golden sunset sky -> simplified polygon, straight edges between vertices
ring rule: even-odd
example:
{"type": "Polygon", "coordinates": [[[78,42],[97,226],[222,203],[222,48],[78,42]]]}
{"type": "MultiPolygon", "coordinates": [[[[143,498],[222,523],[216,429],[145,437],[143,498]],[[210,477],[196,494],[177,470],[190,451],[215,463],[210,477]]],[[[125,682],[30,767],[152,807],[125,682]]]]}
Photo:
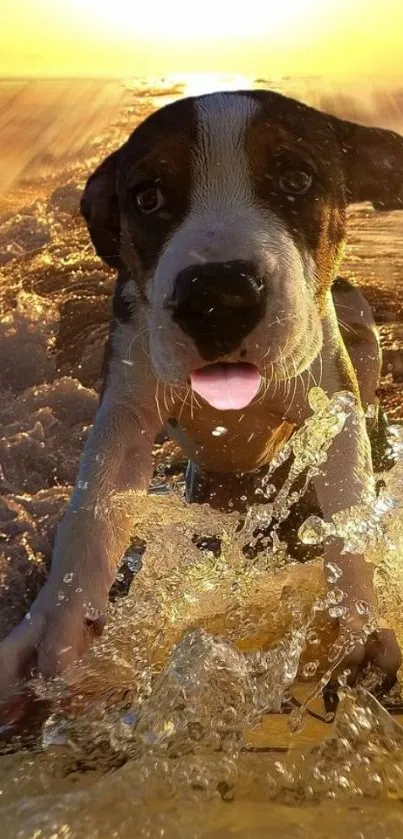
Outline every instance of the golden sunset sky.
{"type": "Polygon", "coordinates": [[[269,76],[280,75],[369,73],[373,75],[393,75],[402,73],[403,57],[403,0],[237,0],[79,0],[1,0],[0,25],[0,76],[123,76],[218,72],[269,76]]]}

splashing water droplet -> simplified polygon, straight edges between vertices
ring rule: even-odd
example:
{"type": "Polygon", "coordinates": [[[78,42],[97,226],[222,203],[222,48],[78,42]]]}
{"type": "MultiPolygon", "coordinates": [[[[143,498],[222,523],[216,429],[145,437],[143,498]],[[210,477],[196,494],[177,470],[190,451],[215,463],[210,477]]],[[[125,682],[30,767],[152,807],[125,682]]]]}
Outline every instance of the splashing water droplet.
{"type": "Polygon", "coordinates": [[[328,583],[335,583],[341,577],[343,572],[339,566],[332,562],[326,562],[325,567],[329,572],[326,578],[328,583]]]}
{"type": "Polygon", "coordinates": [[[340,672],[337,677],[337,681],[341,688],[342,687],[347,687],[348,681],[348,679],[351,674],[351,669],[347,668],[340,672]]]}
{"type": "Polygon", "coordinates": [[[292,710],[289,716],[288,721],[288,726],[291,733],[296,734],[300,733],[302,729],[306,710],[305,706],[302,705],[300,708],[296,708],[292,710]]]}
{"type": "Polygon", "coordinates": [[[330,617],[333,618],[340,618],[344,616],[347,612],[347,611],[346,607],[338,606],[330,606],[328,612],[330,617]]]}
{"type": "Polygon", "coordinates": [[[89,622],[94,622],[98,619],[104,615],[103,611],[94,607],[89,604],[85,604],[85,612],[84,612],[86,620],[91,621],[89,622]]]}
{"type": "Polygon", "coordinates": [[[341,603],[345,599],[345,594],[342,589],[338,588],[334,588],[328,592],[327,599],[329,605],[336,605],[341,603]]]}
{"type": "Polygon", "coordinates": [[[312,515],[300,526],[298,533],[299,538],[302,543],[308,545],[313,545],[320,544],[336,532],[333,524],[326,522],[318,516],[312,515]]]}
{"type": "Polygon", "coordinates": [[[319,636],[315,630],[308,630],[307,634],[306,635],[306,641],[308,645],[313,646],[317,645],[321,643],[321,640],[319,636]]]}
{"type": "Polygon", "coordinates": [[[216,426],[212,431],[212,435],[218,437],[224,436],[228,431],[227,427],[221,426],[216,426]]]}
{"type": "Polygon", "coordinates": [[[303,671],[303,676],[308,679],[314,677],[316,673],[319,666],[319,661],[317,660],[313,660],[315,661],[308,662],[304,667],[302,673],[303,671]]]}
{"type": "Polygon", "coordinates": [[[370,605],[366,602],[361,600],[356,602],[355,607],[358,613],[359,614],[363,616],[364,615],[368,615],[370,612],[370,605]]]}

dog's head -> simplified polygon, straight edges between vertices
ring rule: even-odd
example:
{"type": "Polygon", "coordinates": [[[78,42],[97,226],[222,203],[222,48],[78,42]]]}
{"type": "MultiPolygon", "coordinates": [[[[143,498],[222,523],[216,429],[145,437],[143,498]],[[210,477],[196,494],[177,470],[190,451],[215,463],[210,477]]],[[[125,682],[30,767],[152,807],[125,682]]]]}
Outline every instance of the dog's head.
{"type": "Polygon", "coordinates": [[[123,147],[106,159],[88,181],[81,206],[97,253],[128,278],[120,287],[122,316],[129,318],[132,306],[143,306],[148,320],[151,358],[156,375],[168,384],[183,385],[189,380],[208,401],[220,407],[242,407],[254,397],[262,376],[290,377],[306,369],[321,349],[322,338],[321,318],[343,249],[347,203],[371,201],[376,208],[403,209],[403,138],[390,131],[364,127],[335,118],[273,92],[253,91],[208,95],[180,100],[152,114],[135,130],[123,147]],[[227,375],[233,383],[232,397],[222,396],[227,375]]]}

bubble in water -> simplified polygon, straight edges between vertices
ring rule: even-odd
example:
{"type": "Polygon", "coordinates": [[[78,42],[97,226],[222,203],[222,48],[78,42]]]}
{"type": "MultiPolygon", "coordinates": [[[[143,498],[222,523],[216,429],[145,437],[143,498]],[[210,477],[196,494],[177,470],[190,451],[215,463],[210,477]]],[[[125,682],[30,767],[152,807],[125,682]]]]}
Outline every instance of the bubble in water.
{"type": "Polygon", "coordinates": [[[306,708],[303,704],[300,708],[296,708],[292,710],[289,716],[288,721],[288,726],[290,731],[295,734],[300,733],[303,727],[304,719],[306,712],[306,708]]]}
{"type": "Polygon", "coordinates": [[[362,600],[356,602],[355,607],[358,613],[363,616],[364,615],[368,615],[370,611],[370,605],[366,602],[362,600]]]}
{"type": "Polygon", "coordinates": [[[212,430],[212,435],[218,437],[224,436],[227,432],[229,430],[225,427],[219,425],[212,430]]]}
{"type": "Polygon", "coordinates": [[[331,583],[335,583],[341,577],[343,572],[339,566],[332,562],[326,562],[325,567],[329,572],[326,578],[327,582],[331,583]]]}
{"type": "Polygon", "coordinates": [[[352,392],[346,391],[338,393],[332,398],[331,403],[331,409],[336,411],[336,413],[341,411],[349,413],[357,408],[357,403],[356,398],[352,392]]]}
{"type": "Polygon", "coordinates": [[[328,611],[330,617],[333,618],[340,618],[344,616],[347,612],[347,611],[346,607],[338,606],[331,606],[328,611]]]}
{"type": "Polygon", "coordinates": [[[338,588],[334,588],[328,592],[327,600],[330,605],[336,605],[341,603],[345,599],[345,594],[342,589],[338,588]]]}
{"type": "Polygon", "coordinates": [[[95,621],[104,615],[103,611],[99,609],[97,609],[89,604],[84,604],[85,606],[85,617],[87,620],[92,622],[95,621]]]}
{"type": "Polygon", "coordinates": [[[321,640],[319,636],[315,630],[312,629],[307,631],[306,638],[307,644],[313,646],[317,645],[321,643],[321,640]]]}
{"type": "Polygon", "coordinates": [[[351,674],[351,670],[347,668],[346,669],[339,673],[337,677],[337,681],[341,688],[342,687],[347,687],[348,679],[351,674]]]}
{"type": "Polygon", "coordinates": [[[279,761],[277,761],[274,763],[274,767],[276,771],[277,772],[281,775],[284,775],[286,770],[284,764],[279,761]]]}
{"type": "Polygon", "coordinates": [[[335,533],[335,527],[333,523],[326,522],[318,516],[312,515],[299,527],[298,534],[299,538],[302,543],[308,545],[313,545],[320,544],[335,533]]]}
{"type": "Polygon", "coordinates": [[[69,572],[65,574],[62,581],[68,584],[72,583],[72,582],[74,578],[74,574],[73,572],[69,572]]]}
{"type": "Polygon", "coordinates": [[[319,666],[319,661],[317,660],[313,660],[315,661],[308,662],[304,667],[302,673],[303,671],[303,676],[306,678],[312,678],[316,673],[319,666]]]}

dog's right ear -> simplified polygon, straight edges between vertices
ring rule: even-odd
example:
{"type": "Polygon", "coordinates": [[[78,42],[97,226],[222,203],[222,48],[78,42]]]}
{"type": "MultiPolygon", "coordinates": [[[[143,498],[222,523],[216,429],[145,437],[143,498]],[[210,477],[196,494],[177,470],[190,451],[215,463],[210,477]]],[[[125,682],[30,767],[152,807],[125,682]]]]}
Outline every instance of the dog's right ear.
{"type": "Polygon", "coordinates": [[[120,216],[116,185],[118,161],[121,149],[118,149],[106,158],[89,178],[86,184],[80,204],[80,210],[86,222],[93,244],[98,255],[109,265],[117,269],[121,268],[120,245],[120,216]]]}

